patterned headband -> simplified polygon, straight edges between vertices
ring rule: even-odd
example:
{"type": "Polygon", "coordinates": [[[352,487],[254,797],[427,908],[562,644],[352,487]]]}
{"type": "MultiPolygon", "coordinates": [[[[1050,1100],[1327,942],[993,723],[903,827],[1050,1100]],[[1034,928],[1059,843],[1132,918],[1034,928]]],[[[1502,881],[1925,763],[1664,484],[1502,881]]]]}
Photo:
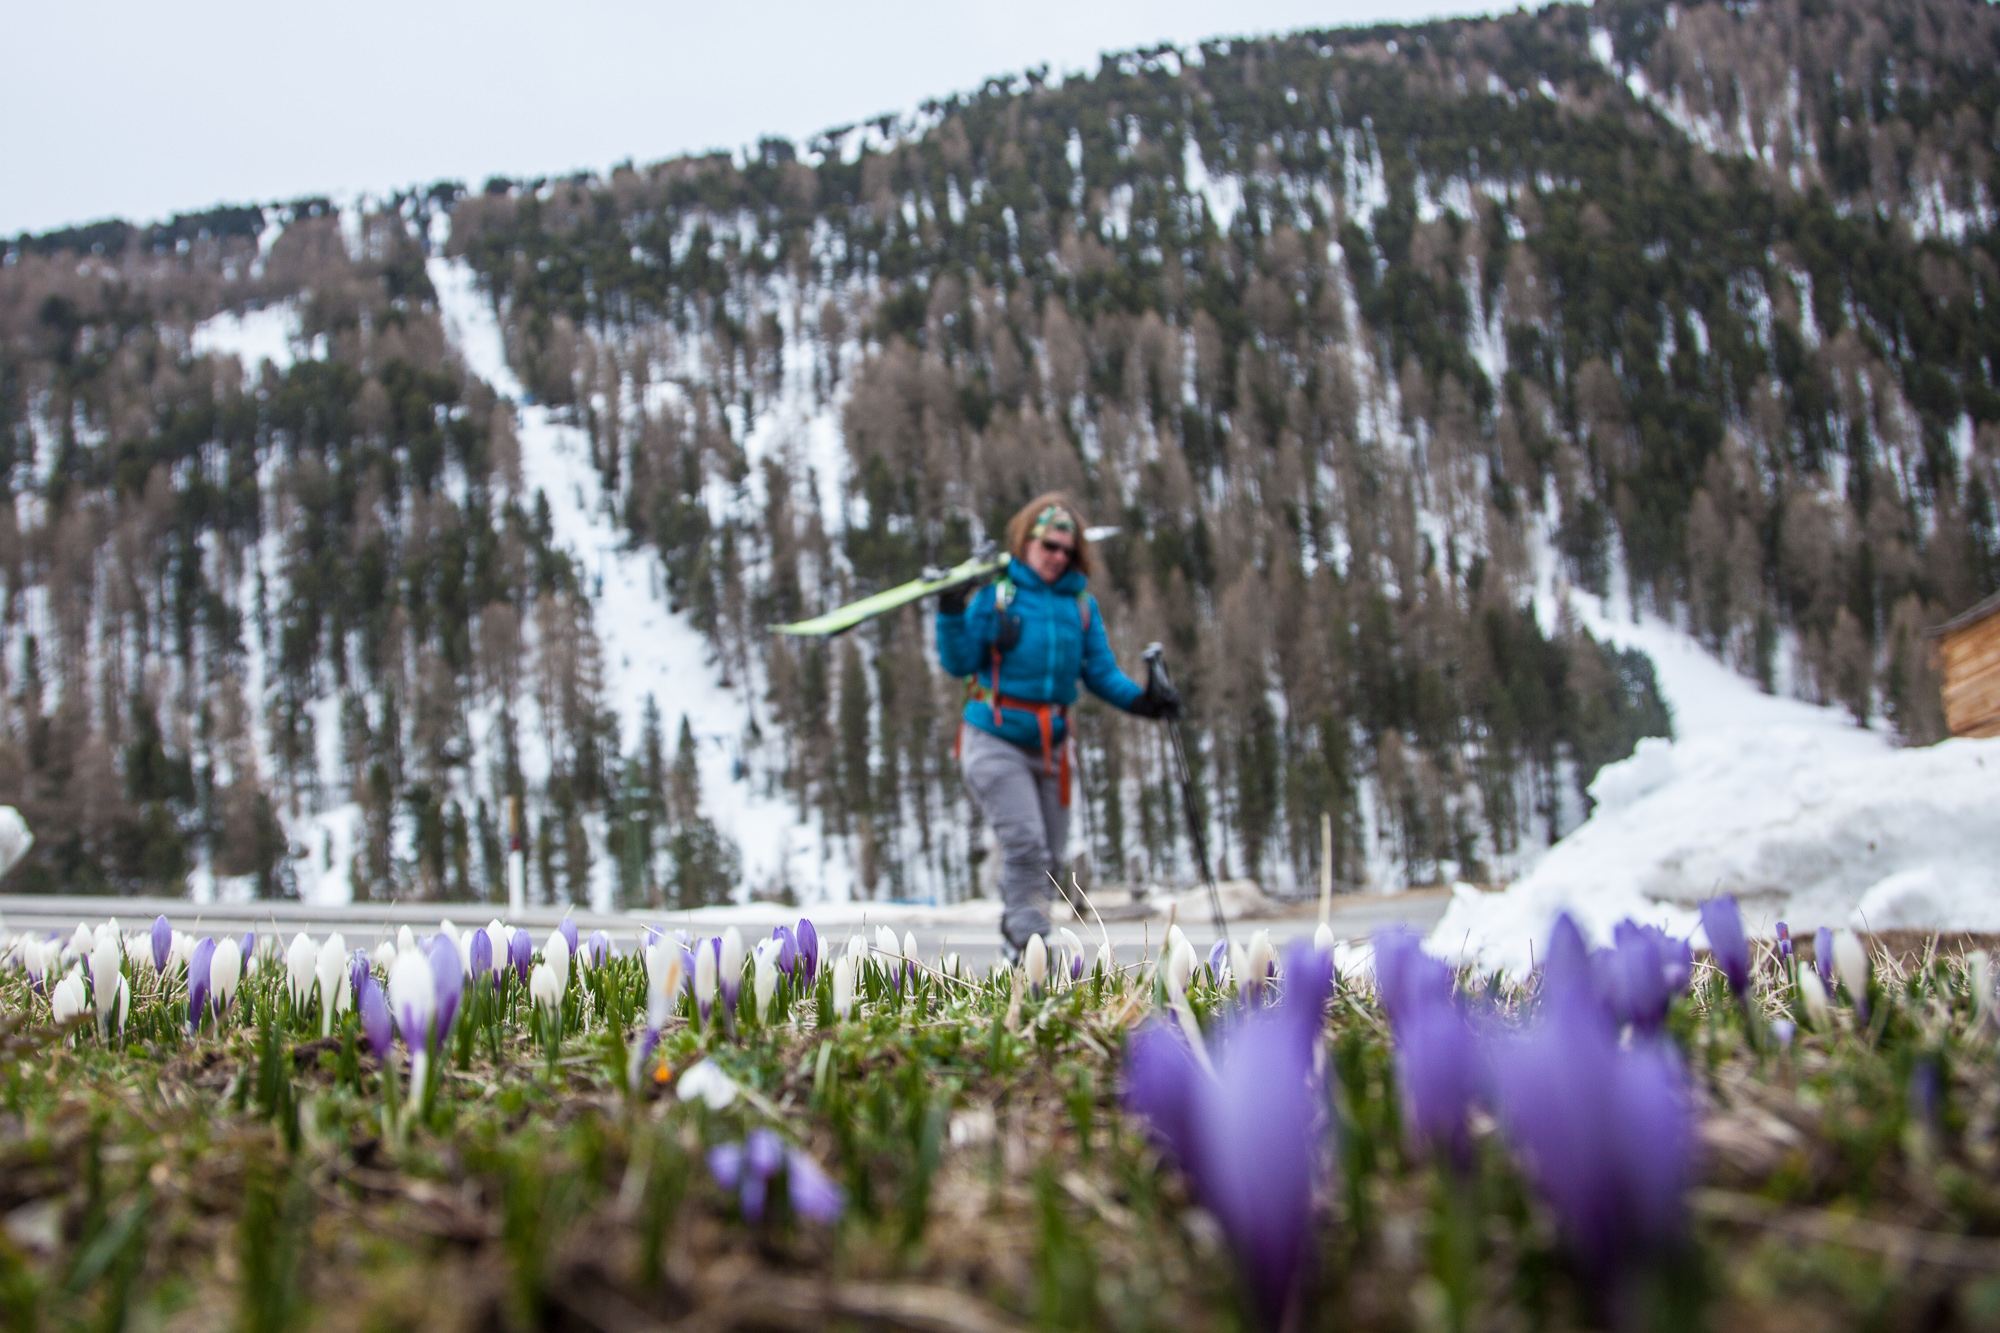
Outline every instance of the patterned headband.
{"type": "Polygon", "coordinates": [[[1059,505],[1052,504],[1045,507],[1037,517],[1031,527],[1029,535],[1033,537],[1039,537],[1045,532],[1051,530],[1069,532],[1075,532],[1075,523],[1070,514],[1059,505]]]}

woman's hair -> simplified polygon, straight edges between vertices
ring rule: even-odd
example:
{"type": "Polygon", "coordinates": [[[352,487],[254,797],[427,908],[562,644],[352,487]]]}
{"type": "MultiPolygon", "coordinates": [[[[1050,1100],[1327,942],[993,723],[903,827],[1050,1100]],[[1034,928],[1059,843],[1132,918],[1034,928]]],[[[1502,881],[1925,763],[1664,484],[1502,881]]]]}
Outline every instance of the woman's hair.
{"type": "Polygon", "coordinates": [[[1092,574],[1091,547],[1086,535],[1087,522],[1078,507],[1064,492],[1049,492],[1036,497],[1016,513],[1007,524],[1005,535],[1007,549],[1012,556],[1025,560],[1028,545],[1038,534],[1050,509],[1067,518],[1072,530],[1076,551],[1069,566],[1087,577],[1092,574]]]}

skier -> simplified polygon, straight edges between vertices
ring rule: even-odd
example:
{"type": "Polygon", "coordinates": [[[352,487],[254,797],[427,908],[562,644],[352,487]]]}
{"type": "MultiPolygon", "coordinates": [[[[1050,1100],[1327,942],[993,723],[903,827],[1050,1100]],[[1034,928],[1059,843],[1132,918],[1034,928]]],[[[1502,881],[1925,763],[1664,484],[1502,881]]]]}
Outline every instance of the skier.
{"type": "Polygon", "coordinates": [[[1146,718],[1178,717],[1179,696],[1163,678],[1151,672],[1144,688],[1120,671],[1110,647],[1096,600],[1086,591],[1092,556],[1082,517],[1067,495],[1052,493],[1037,497],[1010,519],[1005,534],[1010,561],[996,580],[982,587],[963,586],[940,593],[936,635],[942,668],[969,681],[959,734],[959,758],[965,785],[998,836],[1002,857],[998,881],[1004,905],[1002,931],[1010,961],[1018,957],[1032,935],[1047,935],[1052,876],[1063,866],[1071,796],[1068,707],[1076,699],[1078,675],[1094,694],[1129,713],[1146,718]]]}

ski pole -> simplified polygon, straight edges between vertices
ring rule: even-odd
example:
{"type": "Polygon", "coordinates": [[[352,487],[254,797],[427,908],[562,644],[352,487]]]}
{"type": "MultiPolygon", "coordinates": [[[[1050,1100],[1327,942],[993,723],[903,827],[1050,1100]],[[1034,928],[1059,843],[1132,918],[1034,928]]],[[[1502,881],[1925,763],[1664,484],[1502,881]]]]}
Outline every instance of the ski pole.
{"type": "MultiPolygon", "coordinates": [[[[1191,772],[1178,719],[1170,715],[1166,720],[1178,780],[1183,798],[1183,812],[1193,845],[1199,869],[1209,897],[1213,922],[1220,937],[1227,942],[1229,937],[1217,885],[1210,867],[1203,828],[1193,793],[1191,772]]],[[[1148,646],[1143,655],[1150,676],[1155,672],[1170,689],[1173,683],[1164,663],[1164,646],[1156,641],[1148,646]]]]}

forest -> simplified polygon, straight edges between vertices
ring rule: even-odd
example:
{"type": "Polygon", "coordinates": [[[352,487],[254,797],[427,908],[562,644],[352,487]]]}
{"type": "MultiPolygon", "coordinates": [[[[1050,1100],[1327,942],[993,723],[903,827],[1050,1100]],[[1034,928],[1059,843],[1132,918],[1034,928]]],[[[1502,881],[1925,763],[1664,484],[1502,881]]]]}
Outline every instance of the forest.
{"type": "MultiPolygon", "coordinates": [[[[811,139],[559,179],[436,184],[380,200],[301,199],[0,241],[0,791],[38,834],[15,890],[290,894],[334,856],[328,812],[351,812],[348,881],[356,898],[486,898],[500,892],[515,807],[537,899],[683,907],[739,896],[963,897],[979,891],[983,842],[950,756],[963,684],[938,672],[927,617],[912,610],[828,643],[779,640],[766,631],[963,556],[1033,493],[1067,488],[1109,538],[1093,588],[1122,662],[1163,641],[1187,697],[1199,796],[1222,873],[1285,890],[1503,881],[1584,817],[1595,772],[1673,726],[1645,658],[1591,638],[1564,599],[1609,596],[1672,621],[1746,676],[1924,745],[1944,731],[1924,631],[2000,587],[1999,11],[1973,0],[1602,1],[1485,19],[1336,30],[1112,54],[1087,76],[1034,72],[811,139]],[[743,705],[726,719],[610,691],[592,555],[559,541],[530,420],[586,440],[604,512],[743,705]],[[759,873],[717,779],[787,805],[824,871],[820,884],[759,873]],[[500,327],[517,396],[473,372],[438,283],[467,268],[500,327]],[[280,323],[286,354],[256,363],[214,349],[213,329],[280,323]],[[733,768],[702,767],[702,735],[727,730],[733,768]]],[[[1159,728],[1089,705],[1080,710],[1083,873],[1102,881],[1184,882],[1193,871],[1159,728]]]]}

